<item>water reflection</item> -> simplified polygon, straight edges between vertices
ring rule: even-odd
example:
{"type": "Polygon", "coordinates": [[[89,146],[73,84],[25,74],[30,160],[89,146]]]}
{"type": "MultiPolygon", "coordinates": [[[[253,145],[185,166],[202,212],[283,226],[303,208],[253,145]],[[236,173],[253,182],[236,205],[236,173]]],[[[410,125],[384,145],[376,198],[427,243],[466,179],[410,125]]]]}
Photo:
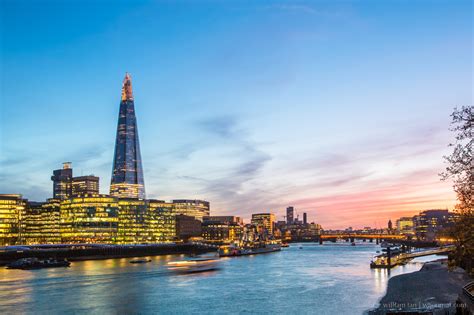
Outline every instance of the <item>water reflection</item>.
{"type": "Polygon", "coordinates": [[[70,312],[119,313],[123,314],[134,313],[234,313],[238,312],[263,313],[294,313],[297,309],[299,314],[357,314],[375,306],[385,292],[389,277],[399,274],[418,270],[421,266],[419,259],[404,266],[393,268],[389,274],[387,270],[369,268],[369,262],[378,247],[374,244],[361,244],[357,246],[336,243],[324,245],[304,244],[302,249],[292,245],[281,252],[263,255],[222,259],[222,270],[182,275],[171,274],[165,269],[166,262],[183,259],[185,255],[172,255],[149,257],[152,261],[146,264],[129,264],[130,258],[73,262],[70,268],[45,269],[28,271],[0,269],[0,313],[63,313],[70,312]]]}

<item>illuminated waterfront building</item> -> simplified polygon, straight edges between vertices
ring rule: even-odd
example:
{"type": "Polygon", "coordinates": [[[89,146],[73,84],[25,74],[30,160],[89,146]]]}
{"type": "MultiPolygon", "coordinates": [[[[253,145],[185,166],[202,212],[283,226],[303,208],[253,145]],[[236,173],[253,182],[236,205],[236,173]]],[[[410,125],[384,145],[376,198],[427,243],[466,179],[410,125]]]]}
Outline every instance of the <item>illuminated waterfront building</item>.
{"type": "Polygon", "coordinates": [[[210,216],[210,205],[208,201],[198,200],[178,199],[180,200],[173,200],[172,202],[174,206],[175,213],[178,215],[180,214],[192,217],[202,222],[204,216],[210,216]]]}
{"type": "Polygon", "coordinates": [[[176,216],[173,207],[173,203],[167,203],[163,201],[159,200],[147,200],[148,205],[146,218],[147,233],[148,231],[147,240],[152,243],[159,242],[166,242],[175,241],[177,236],[176,231],[176,216]]]}
{"type": "Polygon", "coordinates": [[[272,213],[260,213],[256,214],[252,214],[251,223],[253,225],[257,227],[257,229],[258,233],[262,234],[266,233],[269,234],[273,234],[275,219],[275,215],[272,213]]]}
{"type": "Polygon", "coordinates": [[[148,235],[146,227],[147,213],[147,206],[145,200],[141,200],[132,198],[127,199],[118,199],[119,213],[119,221],[117,242],[122,244],[143,243],[147,242],[149,236],[148,235]]]}
{"type": "Polygon", "coordinates": [[[436,237],[437,233],[446,228],[453,226],[456,218],[455,214],[447,210],[441,209],[435,209],[431,210],[427,210],[423,211],[418,215],[414,216],[413,221],[414,221],[416,237],[419,239],[433,241],[436,237]]]}
{"type": "Polygon", "coordinates": [[[119,206],[116,198],[105,195],[85,195],[63,200],[60,205],[60,227],[62,242],[65,243],[112,243],[116,242],[118,232],[119,212],[119,206]]]}
{"type": "Polygon", "coordinates": [[[136,116],[135,112],[131,78],[127,72],[123,82],[122,91],[117,130],[112,174],[110,190],[110,195],[121,198],[130,198],[145,199],[145,191],[139,140],[136,116]]]}
{"type": "Polygon", "coordinates": [[[97,194],[99,194],[99,177],[93,176],[94,175],[90,175],[86,176],[72,177],[72,195],[74,196],[78,196],[86,194],[92,195],[97,194]]]}
{"type": "Polygon", "coordinates": [[[60,200],[56,199],[50,199],[46,202],[37,203],[35,202],[29,202],[25,212],[24,221],[24,233],[23,239],[25,244],[50,244],[61,243],[60,224],[60,200]]]}
{"type": "Polygon", "coordinates": [[[0,194],[0,246],[11,245],[15,245],[17,242],[21,243],[22,233],[22,218],[24,214],[26,206],[26,200],[22,199],[22,196],[18,194],[0,194]]]}
{"type": "Polygon", "coordinates": [[[204,217],[204,221],[202,224],[202,237],[207,240],[212,241],[225,241],[223,242],[239,241],[241,238],[243,230],[242,224],[242,220],[238,217],[232,216],[208,216],[204,217]]]}
{"type": "Polygon", "coordinates": [[[414,235],[414,225],[413,218],[411,217],[401,217],[396,221],[397,231],[401,234],[410,235],[414,235]]]}
{"type": "Polygon", "coordinates": [[[71,162],[63,162],[63,169],[54,170],[51,179],[53,182],[53,198],[56,199],[63,200],[69,198],[72,194],[72,183],[73,171],[71,167],[71,162]]]}

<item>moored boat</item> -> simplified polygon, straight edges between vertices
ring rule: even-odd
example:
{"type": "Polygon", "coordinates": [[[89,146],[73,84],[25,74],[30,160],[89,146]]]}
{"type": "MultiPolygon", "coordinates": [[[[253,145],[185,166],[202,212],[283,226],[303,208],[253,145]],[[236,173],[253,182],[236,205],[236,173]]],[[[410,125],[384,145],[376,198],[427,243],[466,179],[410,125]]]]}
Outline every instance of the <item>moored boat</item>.
{"type": "Polygon", "coordinates": [[[139,264],[151,262],[151,259],[134,259],[130,261],[130,263],[135,264],[139,264]]]}
{"type": "Polygon", "coordinates": [[[277,243],[259,243],[252,246],[237,246],[233,245],[227,246],[222,246],[219,250],[219,257],[232,257],[249,255],[253,255],[267,253],[279,251],[281,250],[281,244],[277,243]]]}
{"type": "Polygon", "coordinates": [[[64,267],[70,267],[70,262],[64,259],[54,259],[50,258],[45,260],[40,260],[36,258],[23,258],[11,263],[7,265],[7,269],[20,269],[24,270],[39,269],[45,268],[64,267]]]}

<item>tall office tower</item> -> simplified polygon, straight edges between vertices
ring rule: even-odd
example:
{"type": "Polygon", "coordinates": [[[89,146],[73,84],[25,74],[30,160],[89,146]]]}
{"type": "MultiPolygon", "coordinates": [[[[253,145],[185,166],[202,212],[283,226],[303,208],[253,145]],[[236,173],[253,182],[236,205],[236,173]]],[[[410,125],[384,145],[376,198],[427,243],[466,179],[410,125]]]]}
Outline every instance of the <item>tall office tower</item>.
{"type": "Polygon", "coordinates": [[[72,177],[72,195],[77,196],[88,194],[91,195],[95,195],[99,194],[99,177],[93,176],[94,175],[90,175],[86,176],[72,177]]]}
{"type": "Polygon", "coordinates": [[[71,162],[63,162],[63,169],[54,170],[51,179],[53,182],[53,198],[62,200],[67,199],[72,195],[72,181],[73,171],[71,167],[71,162]]]}
{"type": "Polygon", "coordinates": [[[294,207],[292,206],[288,207],[287,207],[286,211],[287,215],[286,213],[287,220],[287,224],[293,224],[294,220],[294,207]]]}
{"type": "Polygon", "coordinates": [[[306,225],[307,223],[307,213],[305,213],[307,212],[303,213],[303,224],[306,225]]]}
{"type": "Polygon", "coordinates": [[[131,79],[130,75],[126,73],[123,83],[116,138],[113,168],[110,189],[110,195],[115,197],[124,198],[145,199],[145,191],[140,149],[137,125],[135,113],[131,79]]]}

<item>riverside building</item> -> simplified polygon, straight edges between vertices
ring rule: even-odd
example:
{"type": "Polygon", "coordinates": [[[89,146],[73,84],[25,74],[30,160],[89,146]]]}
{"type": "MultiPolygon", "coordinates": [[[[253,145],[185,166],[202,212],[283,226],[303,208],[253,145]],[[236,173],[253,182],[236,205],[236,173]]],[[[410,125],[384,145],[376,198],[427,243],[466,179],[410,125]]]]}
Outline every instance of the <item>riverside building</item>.
{"type": "Polygon", "coordinates": [[[251,223],[253,225],[257,228],[257,232],[260,234],[264,234],[265,232],[268,234],[272,235],[274,231],[275,217],[276,216],[272,213],[259,213],[255,214],[252,214],[251,223]]]}
{"type": "Polygon", "coordinates": [[[60,223],[60,200],[56,199],[50,199],[45,202],[29,202],[26,208],[23,224],[23,229],[24,233],[23,235],[24,243],[29,244],[55,244],[61,242],[60,223]]]}
{"type": "Polygon", "coordinates": [[[21,240],[22,236],[22,221],[26,206],[28,202],[19,194],[0,194],[0,245],[3,246],[8,245],[12,245],[16,244],[18,240],[21,240]]]}

